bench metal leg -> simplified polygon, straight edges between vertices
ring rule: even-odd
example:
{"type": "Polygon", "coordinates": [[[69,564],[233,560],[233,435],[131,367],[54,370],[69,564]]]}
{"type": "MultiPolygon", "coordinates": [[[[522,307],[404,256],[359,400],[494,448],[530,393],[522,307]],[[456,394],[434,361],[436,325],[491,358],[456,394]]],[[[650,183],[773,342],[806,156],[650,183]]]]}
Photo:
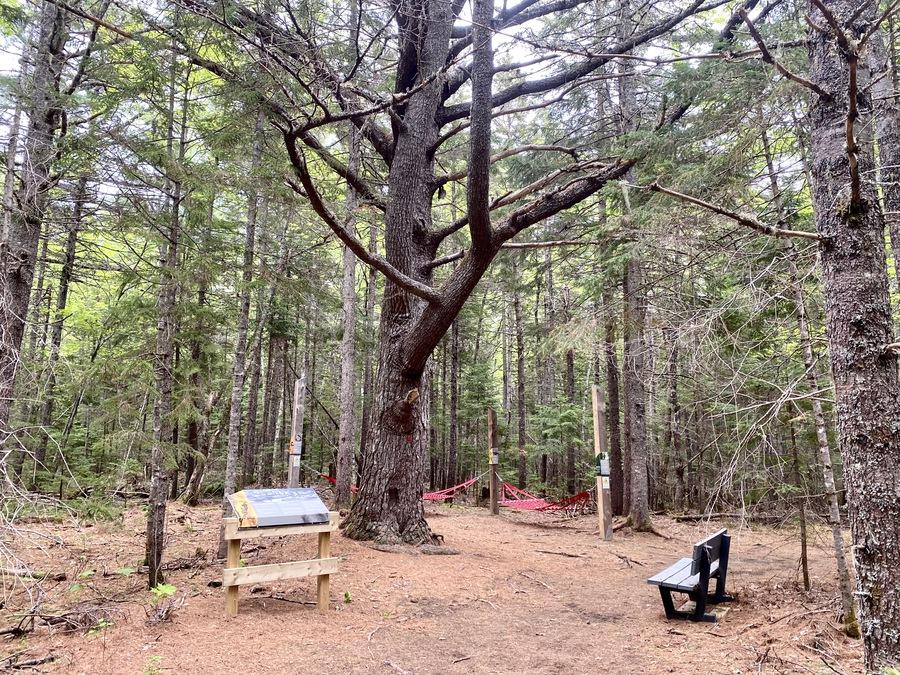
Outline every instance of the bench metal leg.
{"type": "Polygon", "coordinates": [[[692,599],[695,603],[695,610],[689,615],[690,620],[694,621],[711,622],[716,622],[716,616],[711,614],[706,614],[707,594],[706,589],[701,589],[694,593],[689,594],[692,599]]]}
{"type": "Polygon", "coordinates": [[[695,602],[695,608],[693,612],[680,611],[675,609],[674,603],[671,590],[660,586],[659,589],[667,619],[672,620],[684,620],[708,622],[715,622],[716,618],[714,615],[705,613],[706,607],[706,599],[705,594],[699,592],[689,593],[689,597],[695,602]]]}
{"type": "Polygon", "coordinates": [[[671,594],[671,591],[660,586],[659,589],[667,619],[673,619],[682,618],[677,615],[682,614],[682,613],[675,611],[674,605],[671,594]]]}

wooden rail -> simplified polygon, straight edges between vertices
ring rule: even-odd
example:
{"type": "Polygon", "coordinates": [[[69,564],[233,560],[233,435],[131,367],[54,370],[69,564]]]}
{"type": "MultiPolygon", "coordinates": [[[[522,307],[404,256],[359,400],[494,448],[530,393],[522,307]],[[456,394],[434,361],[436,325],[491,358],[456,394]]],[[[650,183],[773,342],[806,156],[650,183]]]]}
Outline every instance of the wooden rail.
{"type": "Polygon", "coordinates": [[[330,575],[338,571],[339,558],[330,556],[330,534],[337,529],[339,517],[338,512],[330,512],[329,523],[265,527],[240,528],[238,518],[225,518],[225,538],[228,544],[225,568],[223,572],[223,585],[226,590],[226,612],[231,617],[237,616],[240,584],[262,583],[313,576],[317,577],[317,606],[320,611],[328,610],[330,590],[330,575]],[[242,539],[261,537],[274,537],[301,534],[318,534],[318,557],[311,560],[288,562],[246,567],[240,567],[240,548],[242,539]]]}

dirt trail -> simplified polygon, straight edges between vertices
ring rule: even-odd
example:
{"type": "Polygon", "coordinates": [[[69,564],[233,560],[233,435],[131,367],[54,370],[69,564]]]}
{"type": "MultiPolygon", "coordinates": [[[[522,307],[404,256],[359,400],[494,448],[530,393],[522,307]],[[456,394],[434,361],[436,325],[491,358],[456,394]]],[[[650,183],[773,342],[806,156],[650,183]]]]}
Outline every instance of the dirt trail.
{"type": "MultiPolygon", "coordinates": [[[[792,531],[734,529],[729,588],[741,596],[716,625],[666,622],[657,591],[644,580],[679,556],[689,554],[691,543],[717,526],[656,521],[672,540],[620,532],[612,543],[599,541],[593,516],[563,522],[547,514],[508,512],[494,519],[482,509],[437,506],[430,514],[431,525],[459,555],[427,555],[406,550],[385,553],[336,535],[331,554],[343,557],[340,573],[332,578],[332,610],[323,615],[304,603],[316,600],[312,579],[241,588],[240,616],[230,620],[224,616],[224,592],[207,584],[221,578],[221,565],[213,561],[202,568],[172,571],[166,580],[187,597],[171,623],[149,626],[144,619],[149,600],[142,575],[123,576],[121,568],[136,567],[143,553],[143,515],[130,510],[122,522],[78,530],[74,525],[34,526],[61,537],[65,544],[49,549],[50,562],[35,550],[22,552],[38,568],[65,569],[70,578],[49,590],[48,607],[100,597],[122,598],[108,627],[85,634],[48,633],[46,626],[2,646],[6,655],[21,650],[30,658],[52,653],[57,661],[38,668],[69,673],[422,673],[630,673],[861,672],[860,644],[843,637],[834,627],[835,579],[824,536],[810,546],[813,593],[798,591],[795,580],[799,546],[792,531]]],[[[198,549],[214,550],[220,520],[218,508],[172,506],[169,513],[167,559],[195,557],[198,549]]],[[[315,537],[246,542],[243,556],[249,564],[314,558],[315,537]]]]}

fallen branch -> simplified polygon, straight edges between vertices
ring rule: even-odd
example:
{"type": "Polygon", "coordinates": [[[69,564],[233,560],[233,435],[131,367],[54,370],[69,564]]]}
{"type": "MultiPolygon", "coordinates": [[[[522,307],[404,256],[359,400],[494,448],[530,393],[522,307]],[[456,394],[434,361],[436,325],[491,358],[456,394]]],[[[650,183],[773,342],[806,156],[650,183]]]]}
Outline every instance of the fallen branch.
{"type": "Polygon", "coordinates": [[[576,554],[560,551],[540,550],[536,550],[536,552],[541,553],[556,555],[573,558],[579,558],[586,557],[582,554],[576,554]]]}
{"type": "Polygon", "coordinates": [[[8,576],[27,577],[38,580],[43,580],[62,581],[66,580],[67,576],[66,572],[50,572],[34,571],[23,568],[10,568],[4,567],[0,569],[0,576],[8,576]]]}

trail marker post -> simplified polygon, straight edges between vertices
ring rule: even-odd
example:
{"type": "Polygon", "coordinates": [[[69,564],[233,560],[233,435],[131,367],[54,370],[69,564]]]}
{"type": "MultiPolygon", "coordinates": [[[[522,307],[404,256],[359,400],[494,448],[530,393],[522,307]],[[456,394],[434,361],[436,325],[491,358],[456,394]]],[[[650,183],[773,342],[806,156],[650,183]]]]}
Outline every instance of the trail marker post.
{"type": "Polygon", "coordinates": [[[497,430],[496,413],[493,408],[488,408],[488,444],[490,472],[490,513],[493,515],[499,515],[499,477],[498,473],[499,457],[499,450],[497,438],[497,430]]]}
{"type": "Polygon", "coordinates": [[[289,447],[288,476],[288,488],[294,488],[299,487],[302,454],[303,450],[303,428],[305,412],[306,373],[304,369],[299,379],[295,381],[291,430],[291,438],[289,447]]]}
{"type": "Polygon", "coordinates": [[[606,431],[605,400],[604,402],[602,391],[595,383],[592,387],[592,399],[596,480],[597,504],[600,531],[605,541],[613,540],[611,499],[610,492],[610,471],[606,431]]]}

